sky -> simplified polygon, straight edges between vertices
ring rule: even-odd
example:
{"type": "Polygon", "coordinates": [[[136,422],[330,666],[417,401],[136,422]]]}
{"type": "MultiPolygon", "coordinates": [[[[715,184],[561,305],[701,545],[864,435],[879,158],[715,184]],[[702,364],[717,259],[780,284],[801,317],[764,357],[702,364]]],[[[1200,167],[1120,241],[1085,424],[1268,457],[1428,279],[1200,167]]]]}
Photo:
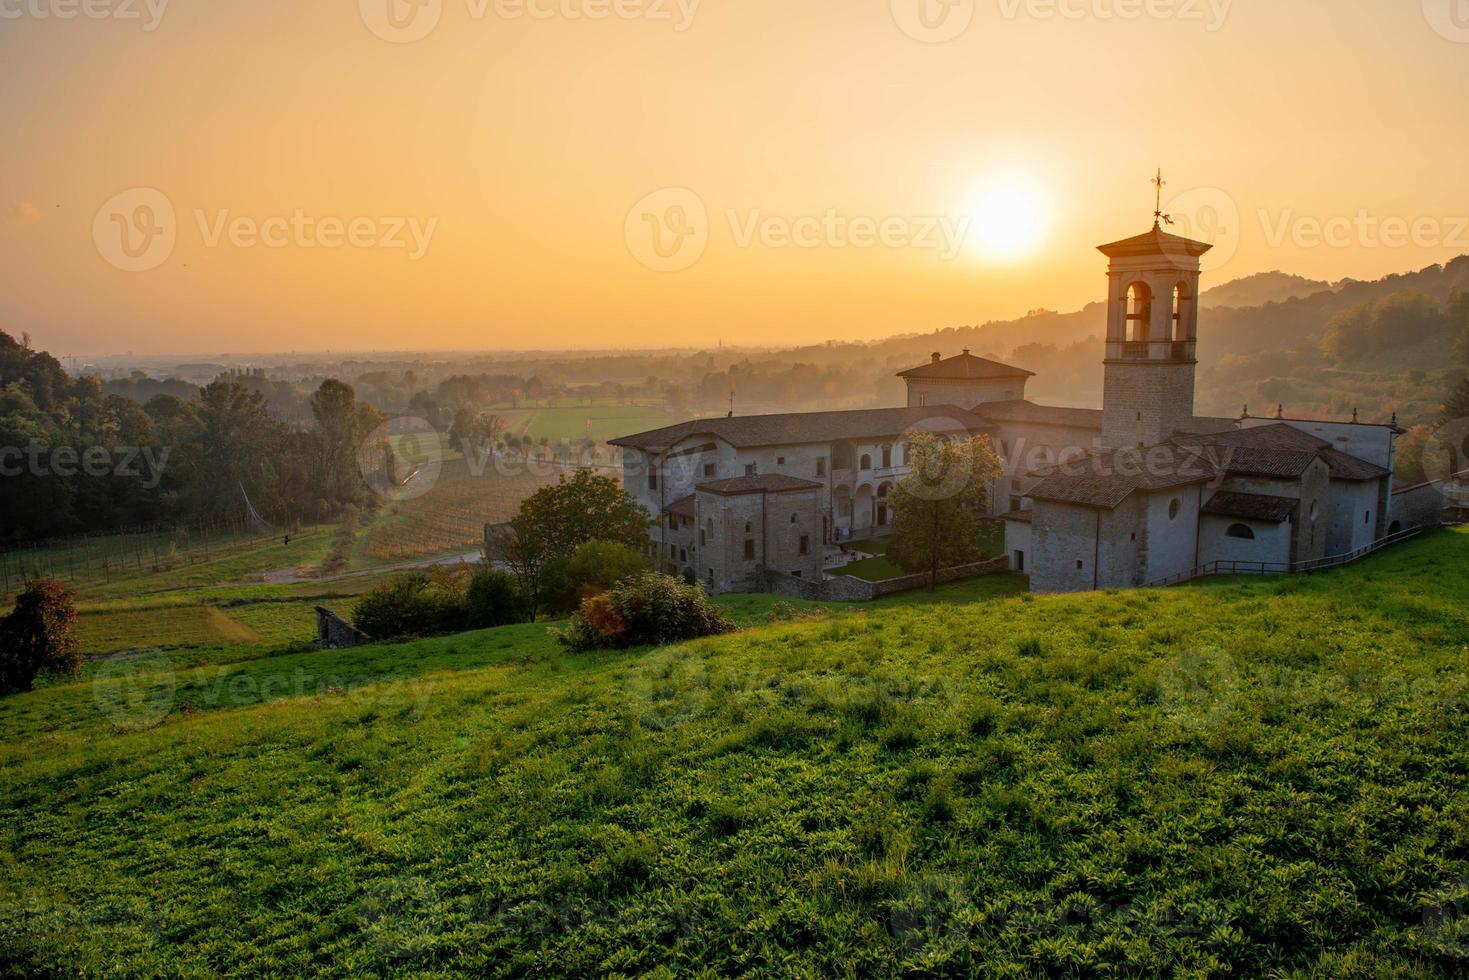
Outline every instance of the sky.
{"type": "Polygon", "coordinates": [[[1469,254],[1469,128],[1461,123],[1469,76],[1469,0],[478,0],[0,0],[0,327],[59,354],[585,348],[788,344],[877,338],[1017,316],[1037,307],[1070,311],[1105,297],[1105,262],[1094,246],[1148,230],[1157,168],[1174,230],[1215,242],[1206,285],[1276,268],[1318,279],[1373,278],[1469,254]]]}

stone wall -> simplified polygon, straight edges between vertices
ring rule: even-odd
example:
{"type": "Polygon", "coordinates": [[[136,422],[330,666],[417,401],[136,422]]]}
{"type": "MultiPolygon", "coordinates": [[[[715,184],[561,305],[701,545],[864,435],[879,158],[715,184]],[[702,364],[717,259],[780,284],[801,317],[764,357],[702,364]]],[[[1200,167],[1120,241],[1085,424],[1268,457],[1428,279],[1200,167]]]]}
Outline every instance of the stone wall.
{"type": "Polygon", "coordinates": [[[1442,483],[1434,482],[1406,489],[1394,494],[1391,498],[1388,533],[1415,528],[1436,525],[1442,522],[1447,501],[1442,488],[1442,483]]]}
{"type": "Polygon", "coordinates": [[[318,645],[330,649],[345,649],[369,644],[373,641],[364,633],[330,610],[319,606],[315,610],[317,619],[318,645]]]}
{"type": "MultiPolygon", "coordinates": [[[[931,575],[923,573],[873,583],[853,576],[836,576],[817,582],[766,569],[762,574],[762,591],[810,601],[841,602],[857,602],[870,601],[885,596],[929,587],[931,575]]],[[[1011,566],[1008,557],[998,557],[987,561],[940,570],[936,578],[937,585],[1008,572],[1011,566]]]]}

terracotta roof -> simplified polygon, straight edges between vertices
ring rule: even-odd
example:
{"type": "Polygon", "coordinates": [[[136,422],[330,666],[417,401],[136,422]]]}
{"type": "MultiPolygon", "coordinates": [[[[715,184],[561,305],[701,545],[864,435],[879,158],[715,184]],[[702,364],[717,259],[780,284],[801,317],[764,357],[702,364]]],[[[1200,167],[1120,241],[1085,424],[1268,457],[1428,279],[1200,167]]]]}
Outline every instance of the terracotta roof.
{"type": "Polygon", "coordinates": [[[724,496],[732,496],[756,493],[774,493],[822,489],[822,484],[781,474],[770,474],[758,476],[745,476],[699,484],[697,490],[724,496]]]}
{"type": "Polygon", "coordinates": [[[1012,511],[1001,514],[999,519],[1022,523],[1033,523],[1034,517],[1034,511],[1031,509],[1024,509],[1017,511],[1012,511]]]}
{"type": "Polygon", "coordinates": [[[958,406],[945,405],[917,408],[900,408],[745,416],[690,421],[612,440],[612,445],[660,452],[688,437],[703,434],[713,435],[738,448],[823,443],[842,440],[875,439],[900,436],[910,431],[986,433],[992,429],[982,418],[958,406]]]}
{"type": "Polygon", "coordinates": [[[697,516],[696,503],[696,495],[690,494],[665,507],[666,514],[693,518],[697,516]]]}
{"type": "Polygon", "coordinates": [[[1294,513],[1299,501],[1293,498],[1224,491],[1219,491],[1201,509],[1202,514],[1279,523],[1288,520],[1294,513]]]}
{"type": "Polygon", "coordinates": [[[1211,244],[1195,241],[1163,231],[1156,223],[1150,231],[1141,235],[1097,247],[1099,251],[1111,258],[1160,255],[1172,255],[1198,258],[1213,248],[1211,244]]]}
{"type": "Polygon", "coordinates": [[[986,358],[973,355],[967,349],[961,354],[900,372],[897,376],[910,379],[974,380],[1031,377],[1035,376],[1033,372],[986,358]]]}
{"type": "Polygon", "coordinates": [[[1040,405],[1027,400],[1009,400],[982,403],[973,410],[975,414],[991,421],[999,421],[1043,424],[1100,430],[1102,426],[1103,411],[1096,409],[1087,409],[1040,405]]]}
{"type": "Polygon", "coordinates": [[[1208,434],[1231,431],[1237,427],[1237,420],[1230,418],[1208,417],[1196,417],[1178,431],[1187,434],[1208,434]]]}
{"type": "Polygon", "coordinates": [[[1135,491],[1151,492],[1207,482],[1219,476],[1217,468],[1206,458],[1190,448],[1165,443],[1154,447],[1106,452],[1061,464],[1042,473],[1044,479],[1027,493],[1033,499],[1071,503],[1113,510],[1135,491]]]}

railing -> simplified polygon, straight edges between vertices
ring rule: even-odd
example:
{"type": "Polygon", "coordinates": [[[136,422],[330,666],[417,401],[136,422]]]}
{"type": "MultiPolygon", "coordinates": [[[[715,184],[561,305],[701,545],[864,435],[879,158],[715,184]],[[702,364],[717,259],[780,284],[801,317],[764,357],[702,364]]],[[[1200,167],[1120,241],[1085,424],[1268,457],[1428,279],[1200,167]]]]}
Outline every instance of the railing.
{"type": "Polygon", "coordinates": [[[1150,360],[1150,343],[1145,341],[1139,342],[1122,342],[1122,359],[1129,360],[1150,360]]]}
{"type": "Polygon", "coordinates": [[[1150,583],[1147,587],[1166,587],[1201,578],[1234,575],[1263,575],[1308,573],[1343,566],[1420,534],[1426,528],[1415,528],[1398,532],[1349,553],[1325,558],[1289,563],[1228,560],[1220,560],[1150,583]]]}

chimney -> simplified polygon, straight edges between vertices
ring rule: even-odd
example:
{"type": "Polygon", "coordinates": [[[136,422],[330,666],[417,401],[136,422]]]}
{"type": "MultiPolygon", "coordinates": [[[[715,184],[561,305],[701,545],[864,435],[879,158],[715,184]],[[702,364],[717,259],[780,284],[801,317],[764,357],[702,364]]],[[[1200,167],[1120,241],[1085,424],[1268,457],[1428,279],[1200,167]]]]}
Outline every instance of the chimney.
{"type": "Polygon", "coordinates": [[[963,351],[963,355],[968,356],[971,352],[970,348],[964,348],[963,351]]]}
{"type": "Polygon", "coordinates": [[[932,362],[936,364],[940,362],[942,358],[941,352],[935,352],[931,354],[932,362]]]}

